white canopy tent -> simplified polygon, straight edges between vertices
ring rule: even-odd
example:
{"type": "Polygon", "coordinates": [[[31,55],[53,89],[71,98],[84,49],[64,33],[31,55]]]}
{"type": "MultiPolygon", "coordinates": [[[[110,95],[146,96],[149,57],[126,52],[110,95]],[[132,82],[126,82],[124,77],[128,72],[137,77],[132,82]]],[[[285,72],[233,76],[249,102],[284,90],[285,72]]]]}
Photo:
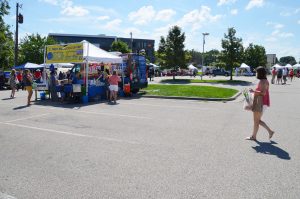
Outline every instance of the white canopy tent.
{"type": "Polygon", "coordinates": [[[150,63],[149,65],[153,66],[154,68],[158,68],[161,67],[155,64],[151,63],[150,63]]]}
{"type": "Polygon", "coordinates": [[[191,64],[188,66],[189,71],[190,70],[198,70],[198,68],[197,68],[191,64]]]}
{"type": "Polygon", "coordinates": [[[247,69],[245,70],[250,71],[250,66],[246,65],[248,64],[242,63],[240,67],[240,69],[247,69]]]}
{"type": "Polygon", "coordinates": [[[297,69],[300,68],[300,64],[296,64],[292,66],[293,69],[297,69]]]}
{"type": "Polygon", "coordinates": [[[271,68],[274,68],[279,69],[284,68],[278,64],[273,65],[271,68]]]}
{"type": "Polygon", "coordinates": [[[19,66],[15,66],[12,68],[17,69],[34,69],[43,68],[44,66],[32,63],[26,62],[28,63],[19,66]]]}
{"type": "Polygon", "coordinates": [[[292,67],[292,65],[290,64],[285,65],[287,66],[283,66],[289,69],[293,68],[292,67]]]}
{"type": "Polygon", "coordinates": [[[100,48],[99,48],[92,44],[84,40],[83,42],[82,40],[83,46],[83,59],[89,62],[106,63],[122,63],[122,58],[118,56],[112,54],[100,48]]]}

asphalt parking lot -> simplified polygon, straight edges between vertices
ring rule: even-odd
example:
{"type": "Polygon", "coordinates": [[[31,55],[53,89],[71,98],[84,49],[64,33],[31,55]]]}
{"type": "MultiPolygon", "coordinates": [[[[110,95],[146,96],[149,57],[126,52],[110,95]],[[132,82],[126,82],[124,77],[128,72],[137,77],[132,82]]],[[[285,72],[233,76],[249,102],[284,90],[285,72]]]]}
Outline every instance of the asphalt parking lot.
{"type": "Polygon", "coordinates": [[[242,96],[232,102],[219,102],[137,98],[128,98],[119,100],[117,105],[110,105],[104,102],[86,105],[53,103],[48,101],[39,101],[30,107],[26,106],[26,91],[17,91],[15,99],[9,99],[10,91],[0,91],[0,198],[7,199],[102,198],[233,198],[300,198],[300,135],[297,125],[300,120],[298,103],[300,98],[300,79],[291,84],[285,85],[271,85],[271,107],[264,115],[265,120],[275,131],[273,142],[269,142],[266,130],[260,129],[258,136],[259,142],[245,141],[245,137],[251,135],[252,125],[252,113],[242,110],[242,96]]]}

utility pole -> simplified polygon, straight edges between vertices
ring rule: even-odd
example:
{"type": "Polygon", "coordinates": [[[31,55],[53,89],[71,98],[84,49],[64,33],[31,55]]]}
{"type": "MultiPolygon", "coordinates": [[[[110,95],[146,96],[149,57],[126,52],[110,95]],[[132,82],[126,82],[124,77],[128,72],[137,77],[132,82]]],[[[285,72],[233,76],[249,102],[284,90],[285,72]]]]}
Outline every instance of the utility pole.
{"type": "Polygon", "coordinates": [[[204,50],[205,40],[205,36],[208,36],[210,34],[208,33],[202,33],[203,35],[203,47],[202,60],[202,68],[201,81],[203,76],[204,70],[203,72],[204,60],[204,50]]]}
{"type": "Polygon", "coordinates": [[[19,10],[18,9],[22,7],[22,3],[20,6],[19,3],[17,3],[16,6],[16,24],[15,39],[15,47],[14,62],[14,66],[17,66],[18,62],[18,26],[19,22],[21,25],[23,22],[23,15],[21,14],[19,14],[19,10]]]}

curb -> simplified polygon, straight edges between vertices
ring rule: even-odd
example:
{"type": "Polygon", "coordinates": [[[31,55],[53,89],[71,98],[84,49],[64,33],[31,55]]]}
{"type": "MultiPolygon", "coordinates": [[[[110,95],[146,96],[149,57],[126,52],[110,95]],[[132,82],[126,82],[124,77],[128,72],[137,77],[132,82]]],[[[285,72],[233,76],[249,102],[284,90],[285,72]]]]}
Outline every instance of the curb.
{"type": "Polygon", "coordinates": [[[152,98],[170,99],[175,99],[190,100],[194,100],[211,101],[232,101],[234,100],[241,95],[242,92],[240,91],[232,97],[230,98],[206,98],[192,97],[188,97],[172,96],[163,96],[147,95],[143,95],[139,94],[139,97],[152,98]]]}

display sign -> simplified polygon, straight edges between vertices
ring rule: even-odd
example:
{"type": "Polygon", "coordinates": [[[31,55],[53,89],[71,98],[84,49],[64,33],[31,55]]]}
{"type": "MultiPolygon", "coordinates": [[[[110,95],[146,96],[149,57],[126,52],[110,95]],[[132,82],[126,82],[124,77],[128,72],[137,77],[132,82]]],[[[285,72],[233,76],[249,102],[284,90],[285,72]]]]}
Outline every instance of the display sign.
{"type": "Polygon", "coordinates": [[[51,45],[46,47],[46,58],[45,62],[48,63],[82,63],[83,61],[83,43],[72,43],[74,44],[62,45],[51,45]]]}
{"type": "Polygon", "coordinates": [[[46,83],[35,83],[34,87],[33,85],[34,89],[34,90],[43,91],[48,90],[48,84],[46,83]]]}

